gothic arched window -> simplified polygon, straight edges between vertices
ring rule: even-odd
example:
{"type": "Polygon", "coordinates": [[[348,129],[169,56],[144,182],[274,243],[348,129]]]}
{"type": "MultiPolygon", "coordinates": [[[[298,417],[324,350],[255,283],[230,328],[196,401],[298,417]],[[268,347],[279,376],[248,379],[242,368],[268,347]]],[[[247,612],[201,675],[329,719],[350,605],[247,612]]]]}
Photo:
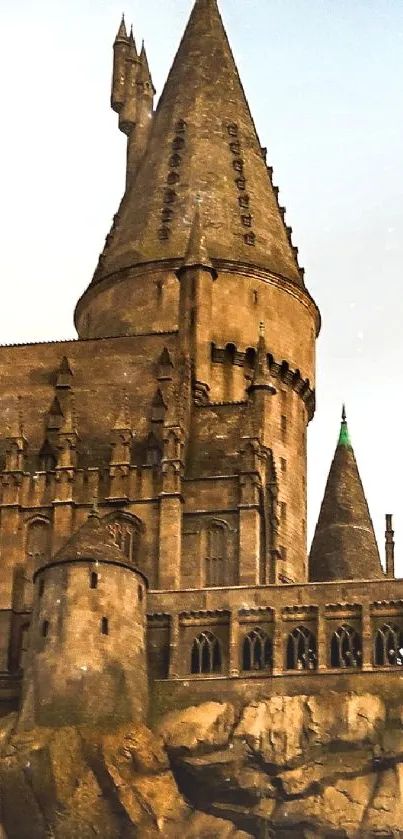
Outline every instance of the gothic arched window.
{"type": "Polygon", "coordinates": [[[206,631],[201,633],[198,637],[194,639],[191,652],[191,674],[208,674],[221,672],[222,657],[221,654],[221,647],[219,639],[210,631],[206,631]]]}
{"type": "Polygon", "coordinates": [[[265,631],[257,627],[250,631],[244,638],[242,652],[242,669],[245,671],[255,671],[270,670],[272,666],[272,646],[271,639],[265,631]]]}
{"type": "Polygon", "coordinates": [[[141,529],[141,523],[130,515],[126,516],[121,514],[109,521],[109,528],[114,541],[127,558],[129,562],[137,562],[138,558],[141,529]]]}
{"type": "Polygon", "coordinates": [[[361,667],[362,663],[362,642],[360,634],[351,626],[343,624],[333,634],[331,640],[331,667],[342,668],[350,667],[354,668],[361,667]]]}
{"type": "Polygon", "coordinates": [[[302,625],[292,630],[288,637],[286,655],[286,668],[289,670],[311,670],[316,669],[317,661],[317,656],[316,639],[314,633],[302,625]]]}
{"type": "Polygon", "coordinates": [[[206,587],[218,587],[227,584],[227,550],[228,530],[226,524],[222,522],[212,522],[209,526],[207,532],[207,539],[205,563],[205,583],[206,587]]]}
{"type": "Polygon", "coordinates": [[[403,629],[395,624],[385,624],[378,629],[375,635],[374,650],[374,664],[377,666],[403,666],[403,629]]]}

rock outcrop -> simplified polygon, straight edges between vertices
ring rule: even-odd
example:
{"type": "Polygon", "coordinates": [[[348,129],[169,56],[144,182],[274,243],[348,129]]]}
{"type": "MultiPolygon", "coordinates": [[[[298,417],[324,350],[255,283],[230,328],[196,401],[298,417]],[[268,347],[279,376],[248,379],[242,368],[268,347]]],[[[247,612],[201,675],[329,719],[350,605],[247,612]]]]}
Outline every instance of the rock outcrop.
{"type": "Polygon", "coordinates": [[[303,696],[276,696],[237,707],[229,703],[210,702],[166,714],[154,733],[144,726],[121,727],[112,732],[95,727],[19,730],[17,714],[3,718],[0,728],[0,839],[126,839],[266,839],[313,839],[317,837],[380,837],[403,837],[403,705],[386,708],[381,698],[374,695],[332,694],[325,697],[303,696]]]}

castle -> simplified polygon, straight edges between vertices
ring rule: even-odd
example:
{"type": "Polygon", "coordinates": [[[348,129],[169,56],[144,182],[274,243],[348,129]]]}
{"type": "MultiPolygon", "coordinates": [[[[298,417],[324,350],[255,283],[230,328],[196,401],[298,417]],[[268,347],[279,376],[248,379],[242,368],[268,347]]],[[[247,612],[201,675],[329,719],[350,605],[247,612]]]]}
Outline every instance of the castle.
{"type": "Polygon", "coordinates": [[[127,186],[91,282],[75,307],[76,340],[0,348],[1,530],[1,663],[0,696],[2,713],[20,707],[23,726],[112,722],[153,718],[166,709],[210,699],[350,690],[398,692],[403,660],[403,580],[395,580],[392,520],[387,516],[385,572],[382,565],[344,414],[309,559],[307,553],[307,426],[315,413],[315,341],[320,329],[320,313],[308,291],[265,149],[261,147],[215,0],[197,0],[156,110],[152,107],[155,93],[144,46],[139,53],[123,19],[115,41],[111,104],[127,137],[127,186]]]}

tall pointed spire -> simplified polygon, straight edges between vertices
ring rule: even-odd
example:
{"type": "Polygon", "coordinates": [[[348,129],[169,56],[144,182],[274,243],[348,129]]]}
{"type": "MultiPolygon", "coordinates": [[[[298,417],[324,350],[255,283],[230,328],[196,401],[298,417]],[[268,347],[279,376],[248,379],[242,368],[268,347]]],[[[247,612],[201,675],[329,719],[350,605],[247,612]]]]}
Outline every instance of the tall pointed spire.
{"type": "MultiPolygon", "coordinates": [[[[206,196],[209,224],[206,230],[206,242],[211,258],[256,265],[303,286],[294,249],[290,242],[274,188],[261,152],[261,146],[215,0],[196,0],[191,16],[152,121],[151,133],[135,178],[130,181],[119,214],[119,225],[103,255],[94,279],[95,283],[119,269],[154,260],[183,258],[187,244],[185,219],[192,218],[194,195],[206,196]]],[[[146,57],[144,53],[142,64],[144,70],[146,57]]]]}
{"type": "Polygon", "coordinates": [[[335,454],[332,462],[310,553],[310,580],[317,581],[344,579],[379,579],[384,577],[371,518],[358,469],[347,425],[345,406],[343,405],[341,428],[335,454]]]}

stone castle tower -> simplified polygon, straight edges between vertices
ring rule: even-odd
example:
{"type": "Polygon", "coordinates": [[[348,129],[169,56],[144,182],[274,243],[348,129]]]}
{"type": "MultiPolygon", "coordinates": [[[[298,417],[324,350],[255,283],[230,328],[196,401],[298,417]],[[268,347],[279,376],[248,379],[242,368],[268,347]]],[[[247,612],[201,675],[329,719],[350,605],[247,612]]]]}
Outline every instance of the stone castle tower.
{"type": "Polygon", "coordinates": [[[320,313],[309,293],[266,155],[258,137],[215,0],[197,0],[155,112],[153,84],[144,47],[139,54],[123,19],[115,41],[111,104],[127,137],[126,189],[91,282],[76,306],[77,340],[1,348],[0,431],[2,454],[1,529],[1,698],[5,711],[21,702],[21,682],[25,724],[144,719],[150,688],[153,714],[186,701],[265,692],[314,693],[353,685],[394,690],[403,660],[403,581],[394,580],[392,522],[388,519],[384,573],[344,416],[308,564],[306,528],[307,466],[306,431],[315,410],[315,342],[320,326],[320,313]]]}

